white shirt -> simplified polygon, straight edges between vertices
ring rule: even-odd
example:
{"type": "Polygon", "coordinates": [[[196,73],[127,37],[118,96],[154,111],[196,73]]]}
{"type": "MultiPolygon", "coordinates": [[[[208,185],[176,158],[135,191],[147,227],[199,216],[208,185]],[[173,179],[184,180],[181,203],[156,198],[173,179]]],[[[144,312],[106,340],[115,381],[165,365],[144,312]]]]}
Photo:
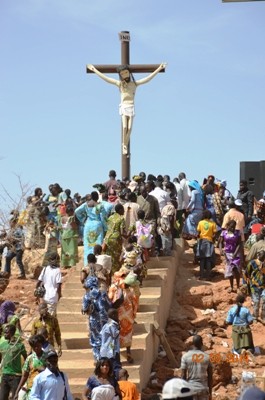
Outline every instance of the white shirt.
{"type": "Polygon", "coordinates": [[[174,184],[176,188],[177,196],[178,206],[177,210],[183,210],[183,189],[180,183],[176,182],[174,182],[174,184]]]}
{"type": "Polygon", "coordinates": [[[55,268],[52,268],[49,264],[47,267],[43,268],[43,269],[38,279],[38,280],[42,282],[46,290],[43,300],[49,303],[57,303],[58,301],[58,293],[57,289],[59,284],[62,283],[62,277],[61,272],[59,267],[55,268]]]}
{"type": "Polygon", "coordinates": [[[171,201],[169,193],[165,191],[159,187],[156,187],[154,190],[149,193],[149,194],[153,196],[158,200],[160,211],[161,212],[164,206],[171,201]]]}
{"type": "Polygon", "coordinates": [[[96,256],[97,262],[97,264],[101,265],[105,271],[106,270],[109,274],[111,272],[112,264],[112,260],[111,256],[105,254],[101,254],[96,256]]]}
{"type": "Polygon", "coordinates": [[[60,400],[64,398],[65,388],[66,390],[67,400],[73,400],[68,381],[66,374],[64,373],[65,383],[60,373],[57,377],[54,373],[52,373],[47,367],[43,372],[39,373],[34,379],[29,399],[32,400],[60,400]]]}
{"type": "Polygon", "coordinates": [[[180,184],[183,190],[183,200],[181,209],[187,209],[190,200],[191,194],[191,192],[188,186],[187,181],[184,177],[180,182],[180,184]]]}

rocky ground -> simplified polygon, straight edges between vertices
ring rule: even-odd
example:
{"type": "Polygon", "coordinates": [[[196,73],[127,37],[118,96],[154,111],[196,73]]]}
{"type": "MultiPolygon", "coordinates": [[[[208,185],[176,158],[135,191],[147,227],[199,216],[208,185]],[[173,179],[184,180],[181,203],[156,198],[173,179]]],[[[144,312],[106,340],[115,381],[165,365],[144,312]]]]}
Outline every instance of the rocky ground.
{"type": "MultiPolygon", "coordinates": [[[[236,294],[227,292],[230,283],[223,278],[224,265],[217,259],[217,265],[214,269],[212,281],[198,281],[199,266],[193,264],[193,255],[192,248],[187,245],[177,275],[175,293],[166,329],[166,336],[179,366],[182,353],[189,349],[194,332],[200,334],[203,338],[205,350],[211,353],[215,352],[222,355],[222,361],[229,356],[232,346],[231,327],[226,327],[224,321],[228,310],[235,301],[236,294]]],[[[240,388],[242,371],[255,371],[257,377],[262,377],[265,370],[265,327],[259,322],[252,326],[253,337],[255,346],[259,348],[260,354],[246,363],[217,362],[213,364],[214,370],[214,385],[213,398],[220,400],[237,398],[240,388]]],[[[24,314],[22,318],[22,326],[28,331],[32,320],[37,314],[37,305],[33,294],[36,283],[34,279],[21,280],[15,279],[19,272],[16,267],[12,267],[12,275],[8,281],[5,277],[0,278],[0,300],[11,299],[18,303],[18,310],[24,314]]],[[[143,391],[142,398],[147,399],[150,395],[161,391],[164,381],[174,376],[179,376],[179,370],[172,367],[162,348],[157,359],[154,364],[149,386],[143,391]]],[[[40,252],[27,252],[24,257],[27,271],[34,278],[34,272],[38,270],[42,256],[40,252]]],[[[246,302],[246,306],[252,309],[250,297],[246,302]]],[[[67,279],[68,270],[63,270],[63,276],[67,279]]],[[[262,379],[257,379],[259,386],[263,384],[262,379]]]]}
{"type": "MultiPolygon", "coordinates": [[[[263,379],[257,377],[262,377],[265,370],[265,328],[261,322],[252,325],[254,344],[261,353],[246,362],[234,363],[229,359],[232,347],[231,328],[226,326],[224,322],[228,309],[235,303],[236,293],[228,293],[229,282],[223,278],[224,266],[221,262],[217,251],[217,264],[212,272],[213,276],[211,281],[199,281],[199,266],[193,264],[193,252],[191,246],[187,245],[178,272],[176,282],[175,295],[172,302],[171,310],[166,329],[167,338],[179,366],[182,354],[189,349],[192,341],[192,335],[196,333],[203,336],[204,350],[210,353],[216,353],[221,356],[222,362],[217,358],[213,366],[214,370],[213,383],[213,398],[220,400],[237,398],[240,392],[242,371],[251,371],[256,373],[258,386],[265,390],[263,379]]],[[[143,391],[143,398],[149,398],[151,393],[160,392],[165,380],[175,376],[180,376],[180,370],[171,368],[165,352],[161,351],[160,356],[154,364],[149,386],[143,391]]],[[[252,311],[251,300],[249,296],[245,304],[252,311]]]]}

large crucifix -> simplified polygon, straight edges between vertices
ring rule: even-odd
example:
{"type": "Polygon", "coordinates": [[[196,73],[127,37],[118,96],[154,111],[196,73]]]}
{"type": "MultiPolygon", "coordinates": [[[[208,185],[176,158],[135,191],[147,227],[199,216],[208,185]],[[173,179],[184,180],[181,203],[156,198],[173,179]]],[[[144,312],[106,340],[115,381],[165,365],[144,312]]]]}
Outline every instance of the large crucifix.
{"type": "Polygon", "coordinates": [[[119,35],[121,42],[121,65],[93,65],[91,64],[87,65],[87,73],[96,73],[99,77],[107,82],[115,85],[119,88],[121,95],[121,102],[119,107],[119,111],[122,121],[122,178],[130,178],[130,137],[134,115],[134,99],[137,86],[149,82],[154,76],[160,72],[165,72],[166,63],[158,65],[130,65],[130,53],[129,49],[130,35],[129,31],[121,31],[119,35]],[[131,73],[146,73],[151,72],[148,76],[142,79],[136,81],[131,73]],[[118,73],[120,79],[116,80],[104,74],[107,73],[118,73]]]}

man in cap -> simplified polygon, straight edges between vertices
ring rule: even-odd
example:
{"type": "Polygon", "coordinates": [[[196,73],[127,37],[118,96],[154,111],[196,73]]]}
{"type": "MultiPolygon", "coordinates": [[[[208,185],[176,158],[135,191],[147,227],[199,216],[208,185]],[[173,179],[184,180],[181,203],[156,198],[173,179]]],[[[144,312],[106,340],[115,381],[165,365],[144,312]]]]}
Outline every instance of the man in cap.
{"type": "Polygon", "coordinates": [[[193,348],[182,356],[181,363],[181,370],[182,378],[187,380],[196,393],[197,400],[207,400],[211,399],[212,395],[212,367],[209,355],[202,351],[203,343],[201,335],[193,335],[193,348]]]}
{"type": "Polygon", "coordinates": [[[185,400],[192,400],[195,393],[195,392],[190,384],[184,380],[179,378],[172,378],[165,383],[163,387],[162,394],[162,399],[165,400],[174,400],[182,398],[185,398],[185,400]]]}
{"type": "Polygon", "coordinates": [[[30,399],[33,400],[49,400],[54,399],[73,400],[68,381],[66,374],[59,370],[58,365],[58,354],[54,350],[47,352],[46,359],[46,369],[35,377],[33,383],[30,399]]]}

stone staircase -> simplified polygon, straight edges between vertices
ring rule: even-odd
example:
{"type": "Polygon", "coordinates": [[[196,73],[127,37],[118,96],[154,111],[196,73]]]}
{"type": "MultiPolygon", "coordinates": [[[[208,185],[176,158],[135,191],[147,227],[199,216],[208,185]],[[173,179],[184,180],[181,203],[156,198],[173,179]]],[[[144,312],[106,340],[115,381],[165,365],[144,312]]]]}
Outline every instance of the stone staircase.
{"type": "MultiPolygon", "coordinates": [[[[140,303],[134,328],[132,347],[132,355],[134,359],[134,364],[127,363],[125,349],[121,349],[121,359],[123,367],[128,370],[131,381],[135,382],[140,390],[144,388],[148,382],[152,364],[157,354],[159,341],[153,331],[153,322],[157,321],[162,329],[165,327],[170,307],[174,286],[177,265],[181,247],[180,245],[178,251],[174,251],[174,256],[168,257],[152,258],[148,263],[148,273],[141,289],[140,303]]],[[[58,312],[58,318],[62,334],[62,344],[63,354],[59,361],[60,369],[68,375],[70,385],[74,398],[80,399],[82,391],[89,376],[93,374],[94,368],[94,361],[88,338],[87,316],[81,314],[81,303],[84,292],[80,282],[80,276],[81,262],[68,273],[67,277],[63,285],[63,296],[59,303],[58,312]]]]}

